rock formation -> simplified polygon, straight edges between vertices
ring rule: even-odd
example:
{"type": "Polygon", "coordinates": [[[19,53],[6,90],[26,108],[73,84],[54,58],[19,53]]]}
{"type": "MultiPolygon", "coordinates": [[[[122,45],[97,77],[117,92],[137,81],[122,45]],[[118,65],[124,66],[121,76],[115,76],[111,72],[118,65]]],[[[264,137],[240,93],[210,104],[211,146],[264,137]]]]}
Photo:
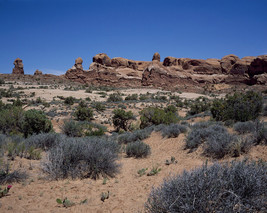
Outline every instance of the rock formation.
{"type": "Polygon", "coordinates": [[[75,65],[73,65],[77,68],[75,69],[79,69],[83,70],[83,66],[82,65],[83,61],[81,57],[78,57],[75,61],[75,65]]]}
{"type": "Polygon", "coordinates": [[[34,73],[35,76],[43,75],[42,71],[41,71],[37,69],[34,73]]]}
{"type": "Polygon", "coordinates": [[[21,59],[20,58],[16,58],[18,59],[15,59],[14,63],[13,63],[15,67],[13,69],[12,74],[18,74],[23,75],[24,73],[23,64],[21,59]]]}
{"type": "Polygon", "coordinates": [[[157,51],[153,56],[152,61],[159,61],[160,63],[160,55],[157,51]]]}
{"type": "Polygon", "coordinates": [[[267,84],[267,55],[256,57],[247,56],[241,59],[234,55],[227,55],[220,60],[218,59],[206,59],[208,60],[198,59],[167,57],[160,63],[160,56],[157,52],[153,55],[152,62],[144,61],[136,61],[119,57],[110,59],[106,54],[102,53],[93,57],[93,63],[90,65],[89,70],[82,70],[82,59],[80,58],[76,59],[74,67],[66,72],[65,77],[70,80],[97,85],[105,85],[121,87],[137,87],[144,86],[168,88],[169,89],[184,86],[198,86],[203,87],[204,84],[230,84],[234,85],[239,84],[251,85],[256,84],[264,85],[267,84]]]}

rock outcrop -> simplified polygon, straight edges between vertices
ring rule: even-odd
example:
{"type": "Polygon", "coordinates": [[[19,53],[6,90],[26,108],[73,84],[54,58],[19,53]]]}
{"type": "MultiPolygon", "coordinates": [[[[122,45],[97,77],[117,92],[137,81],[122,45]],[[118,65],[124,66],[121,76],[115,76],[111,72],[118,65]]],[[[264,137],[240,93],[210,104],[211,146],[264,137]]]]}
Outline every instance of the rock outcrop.
{"type": "Polygon", "coordinates": [[[220,60],[218,59],[209,59],[205,60],[201,59],[166,57],[163,62],[160,62],[160,55],[157,53],[154,54],[151,62],[143,61],[136,61],[119,57],[110,59],[106,54],[102,53],[93,57],[93,63],[90,65],[89,70],[83,70],[81,58],[76,59],[74,67],[70,69],[66,72],[65,77],[71,80],[86,83],[98,85],[105,85],[121,87],[136,87],[145,86],[166,88],[170,89],[182,86],[200,86],[204,84],[230,84],[234,85],[239,84],[251,85],[256,84],[264,85],[267,84],[267,55],[256,57],[245,57],[241,59],[234,55],[227,55],[220,60]]]}
{"type": "Polygon", "coordinates": [[[157,51],[156,53],[154,53],[152,60],[153,61],[159,61],[160,63],[160,55],[157,51]]]}
{"type": "Polygon", "coordinates": [[[259,75],[262,74],[267,73],[267,55],[264,55],[260,56],[254,59],[251,63],[248,70],[248,74],[252,77],[255,75],[259,75]]]}
{"type": "Polygon", "coordinates": [[[81,57],[78,57],[75,61],[75,65],[73,65],[77,68],[75,69],[79,69],[83,70],[83,66],[82,65],[83,61],[81,57]]]}
{"type": "Polygon", "coordinates": [[[12,74],[17,74],[24,75],[24,70],[22,60],[20,58],[16,58],[18,59],[15,59],[14,63],[13,63],[15,67],[13,69],[12,74]]]}
{"type": "Polygon", "coordinates": [[[42,71],[41,71],[37,69],[34,73],[34,77],[35,76],[43,75],[42,71]]]}

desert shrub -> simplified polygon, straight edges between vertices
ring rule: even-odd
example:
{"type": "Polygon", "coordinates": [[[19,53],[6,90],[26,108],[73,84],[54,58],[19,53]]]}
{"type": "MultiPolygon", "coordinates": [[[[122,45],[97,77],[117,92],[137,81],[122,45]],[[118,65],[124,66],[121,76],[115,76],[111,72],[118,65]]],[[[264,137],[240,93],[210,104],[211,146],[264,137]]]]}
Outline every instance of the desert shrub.
{"type": "Polygon", "coordinates": [[[136,94],[131,94],[133,95],[129,95],[125,97],[126,102],[128,99],[128,101],[131,100],[138,100],[138,95],[136,94]]]}
{"type": "Polygon", "coordinates": [[[5,83],[4,79],[0,79],[0,85],[6,84],[5,83]]]}
{"type": "Polygon", "coordinates": [[[180,133],[186,133],[187,129],[187,127],[183,125],[177,124],[170,124],[169,126],[165,125],[165,127],[161,129],[162,137],[164,137],[173,138],[178,137],[180,133]]]}
{"type": "Polygon", "coordinates": [[[90,108],[86,107],[78,106],[77,110],[75,111],[75,115],[76,119],[80,121],[91,120],[93,117],[93,110],[90,108]]]}
{"type": "Polygon", "coordinates": [[[137,140],[139,141],[132,142],[127,144],[126,149],[126,153],[128,157],[132,157],[141,158],[147,157],[150,153],[150,147],[149,145],[144,143],[144,142],[137,140]]]}
{"type": "Polygon", "coordinates": [[[109,102],[119,102],[123,100],[121,96],[121,94],[117,93],[113,93],[111,94],[110,94],[107,100],[109,102]]]}
{"type": "Polygon", "coordinates": [[[104,104],[100,102],[94,102],[93,104],[92,102],[92,106],[96,111],[100,112],[103,112],[106,108],[104,104]]]}
{"type": "Polygon", "coordinates": [[[208,137],[216,133],[221,133],[223,134],[227,132],[227,129],[224,127],[218,124],[211,125],[211,123],[207,122],[200,122],[193,125],[191,130],[187,136],[186,141],[186,148],[191,150],[197,148],[198,146],[206,141],[208,137]]]}
{"type": "Polygon", "coordinates": [[[266,163],[244,161],[238,162],[234,161],[230,163],[220,164],[216,163],[211,166],[204,165],[200,168],[188,172],[186,171],[181,175],[177,175],[164,180],[161,186],[157,188],[153,188],[145,205],[147,212],[155,213],[170,212],[266,212],[267,192],[267,167],[266,163]]]}
{"type": "Polygon", "coordinates": [[[25,146],[30,147],[39,148],[46,151],[58,144],[61,140],[64,140],[64,136],[57,133],[43,133],[36,135],[32,135],[25,140],[25,146]]]}
{"type": "Polygon", "coordinates": [[[233,125],[233,129],[240,134],[251,133],[254,131],[255,131],[255,123],[252,121],[249,121],[245,122],[238,122],[233,125]]]}
{"type": "Polygon", "coordinates": [[[115,142],[111,141],[108,142],[104,140],[97,138],[66,138],[66,140],[62,142],[48,151],[46,159],[42,160],[42,165],[43,171],[49,174],[51,178],[56,179],[66,178],[70,177],[73,178],[91,178],[96,179],[101,176],[108,177],[106,176],[114,177],[119,170],[119,165],[117,162],[119,149],[119,145],[115,142]]]}
{"type": "Polygon", "coordinates": [[[139,100],[142,101],[149,99],[149,96],[145,94],[140,94],[139,96],[139,100]]]}
{"type": "Polygon", "coordinates": [[[13,107],[12,105],[12,107],[5,109],[1,110],[0,113],[0,131],[4,134],[17,134],[21,132],[22,132],[21,126],[24,118],[24,112],[21,107],[13,107]]]}
{"type": "Polygon", "coordinates": [[[141,121],[140,128],[144,128],[149,126],[163,124],[169,124],[178,122],[179,118],[177,114],[174,112],[166,110],[153,107],[149,107],[144,109],[140,112],[141,118],[140,116],[141,121]]]}
{"type": "Polygon", "coordinates": [[[9,163],[5,163],[1,161],[0,162],[0,183],[1,185],[6,184],[17,182],[21,182],[28,178],[28,176],[26,172],[25,171],[17,170],[10,171],[10,165],[9,163]]]}
{"type": "Polygon", "coordinates": [[[64,101],[65,104],[69,105],[73,105],[75,101],[75,98],[71,96],[67,97],[66,97],[64,101]]]}
{"type": "Polygon", "coordinates": [[[66,135],[70,137],[81,137],[82,135],[82,130],[81,130],[79,122],[76,122],[72,120],[68,120],[70,121],[64,121],[63,125],[61,127],[62,132],[66,135]]]}
{"type": "Polygon", "coordinates": [[[217,131],[213,128],[210,128],[206,131],[210,131],[210,133],[207,138],[204,148],[204,155],[218,159],[219,159],[230,153],[232,144],[235,139],[234,136],[230,135],[227,131],[217,131]]]}
{"type": "Polygon", "coordinates": [[[86,121],[79,121],[79,122],[71,120],[68,120],[67,122],[66,120],[61,128],[63,133],[68,136],[70,137],[74,137],[93,136],[100,136],[104,135],[107,130],[107,129],[105,126],[98,124],[86,121]]]}
{"type": "Polygon", "coordinates": [[[208,98],[202,97],[198,97],[195,101],[190,104],[190,108],[188,112],[189,115],[193,115],[198,114],[205,111],[209,110],[210,106],[210,102],[208,98]]]}
{"type": "Polygon", "coordinates": [[[53,127],[51,122],[42,111],[34,110],[36,109],[32,109],[27,111],[24,114],[24,116],[22,124],[22,132],[23,132],[25,137],[28,137],[28,135],[37,134],[42,133],[40,132],[47,133],[53,130],[53,127]]]}
{"type": "Polygon", "coordinates": [[[262,109],[263,103],[262,97],[259,93],[251,91],[244,93],[236,93],[232,96],[228,95],[224,98],[220,99],[215,99],[212,104],[211,109],[212,116],[218,121],[223,121],[230,120],[239,121],[243,122],[256,119],[259,115],[262,109]]]}
{"type": "Polygon", "coordinates": [[[122,134],[118,136],[118,140],[119,144],[126,144],[139,140],[143,140],[149,137],[151,134],[153,130],[153,128],[144,128],[146,129],[137,130],[133,132],[127,132],[122,134]]]}
{"type": "Polygon", "coordinates": [[[171,113],[177,113],[177,108],[173,105],[169,105],[164,109],[166,113],[170,112],[171,113]]]}
{"type": "Polygon", "coordinates": [[[113,112],[114,115],[113,115],[112,119],[114,127],[119,131],[121,129],[125,130],[126,132],[129,128],[129,124],[130,125],[129,121],[136,119],[131,111],[126,112],[125,110],[121,109],[115,109],[113,112]]]}

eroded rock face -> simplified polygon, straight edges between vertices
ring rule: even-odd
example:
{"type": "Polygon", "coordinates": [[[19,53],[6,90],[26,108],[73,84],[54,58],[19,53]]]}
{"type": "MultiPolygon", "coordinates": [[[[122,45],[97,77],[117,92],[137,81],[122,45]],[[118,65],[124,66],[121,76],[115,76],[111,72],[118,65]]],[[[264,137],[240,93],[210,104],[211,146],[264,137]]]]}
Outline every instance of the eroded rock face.
{"type": "Polygon", "coordinates": [[[267,73],[267,55],[261,55],[263,56],[259,56],[252,61],[249,67],[248,73],[252,78],[254,75],[258,75],[262,74],[267,73]]]}
{"type": "Polygon", "coordinates": [[[37,69],[34,73],[35,76],[42,75],[43,75],[42,71],[41,71],[37,69]]]}
{"type": "Polygon", "coordinates": [[[152,60],[153,61],[159,61],[160,63],[160,55],[157,51],[156,53],[154,53],[152,60]]]}
{"type": "Polygon", "coordinates": [[[75,61],[75,65],[73,65],[77,68],[75,69],[79,69],[83,70],[83,66],[82,65],[83,61],[81,57],[78,57],[75,61]]]}
{"type": "Polygon", "coordinates": [[[23,64],[21,59],[20,58],[16,58],[18,59],[15,59],[14,63],[13,63],[15,67],[13,69],[12,74],[22,74],[23,76],[24,73],[23,64]]]}
{"type": "Polygon", "coordinates": [[[89,83],[97,85],[105,85],[123,87],[134,87],[145,86],[166,88],[169,89],[181,86],[185,88],[187,86],[198,86],[202,87],[206,84],[232,84],[239,85],[243,84],[247,85],[260,84],[266,84],[267,62],[267,56],[251,57],[245,57],[241,59],[234,55],[227,55],[220,60],[218,59],[209,59],[205,60],[199,59],[182,58],[166,57],[162,64],[160,61],[160,55],[154,54],[152,62],[140,61],[136,61],[118,57],[111,59],[105,54],[101,53],[93,57],[94,62],[90,65],[89,70],[82,70],[82,59],[80,58],[76,59],[74,66],[66,72],[65,77],[69,79],[83,83],[89,83]]]}
{"type": "Polygon", "coordinates": [[[94,62],[107,66],[111,66],[111,59],[106,55],[108,54],[102,53],[98,54],[93,57],[93,62],[94,62]]]}

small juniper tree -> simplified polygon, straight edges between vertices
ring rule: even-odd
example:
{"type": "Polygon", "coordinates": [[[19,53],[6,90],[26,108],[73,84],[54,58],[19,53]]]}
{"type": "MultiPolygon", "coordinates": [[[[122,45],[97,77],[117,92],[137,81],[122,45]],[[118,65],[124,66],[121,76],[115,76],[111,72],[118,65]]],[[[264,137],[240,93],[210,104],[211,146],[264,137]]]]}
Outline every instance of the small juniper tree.
{"type": "Polygon", "coordinates": [[[129,129],[129,122],[130,120],[134,120],[135,118],[132,112],[133,111],[130,111],[126,112],[125,110],[121,109],[115,109],[113,112],[114,115],[113,116],[112,121],[113,119],[113,124],[117,131],[120,131],[118,130],[122,129],[126,131],[129,129]]]}

